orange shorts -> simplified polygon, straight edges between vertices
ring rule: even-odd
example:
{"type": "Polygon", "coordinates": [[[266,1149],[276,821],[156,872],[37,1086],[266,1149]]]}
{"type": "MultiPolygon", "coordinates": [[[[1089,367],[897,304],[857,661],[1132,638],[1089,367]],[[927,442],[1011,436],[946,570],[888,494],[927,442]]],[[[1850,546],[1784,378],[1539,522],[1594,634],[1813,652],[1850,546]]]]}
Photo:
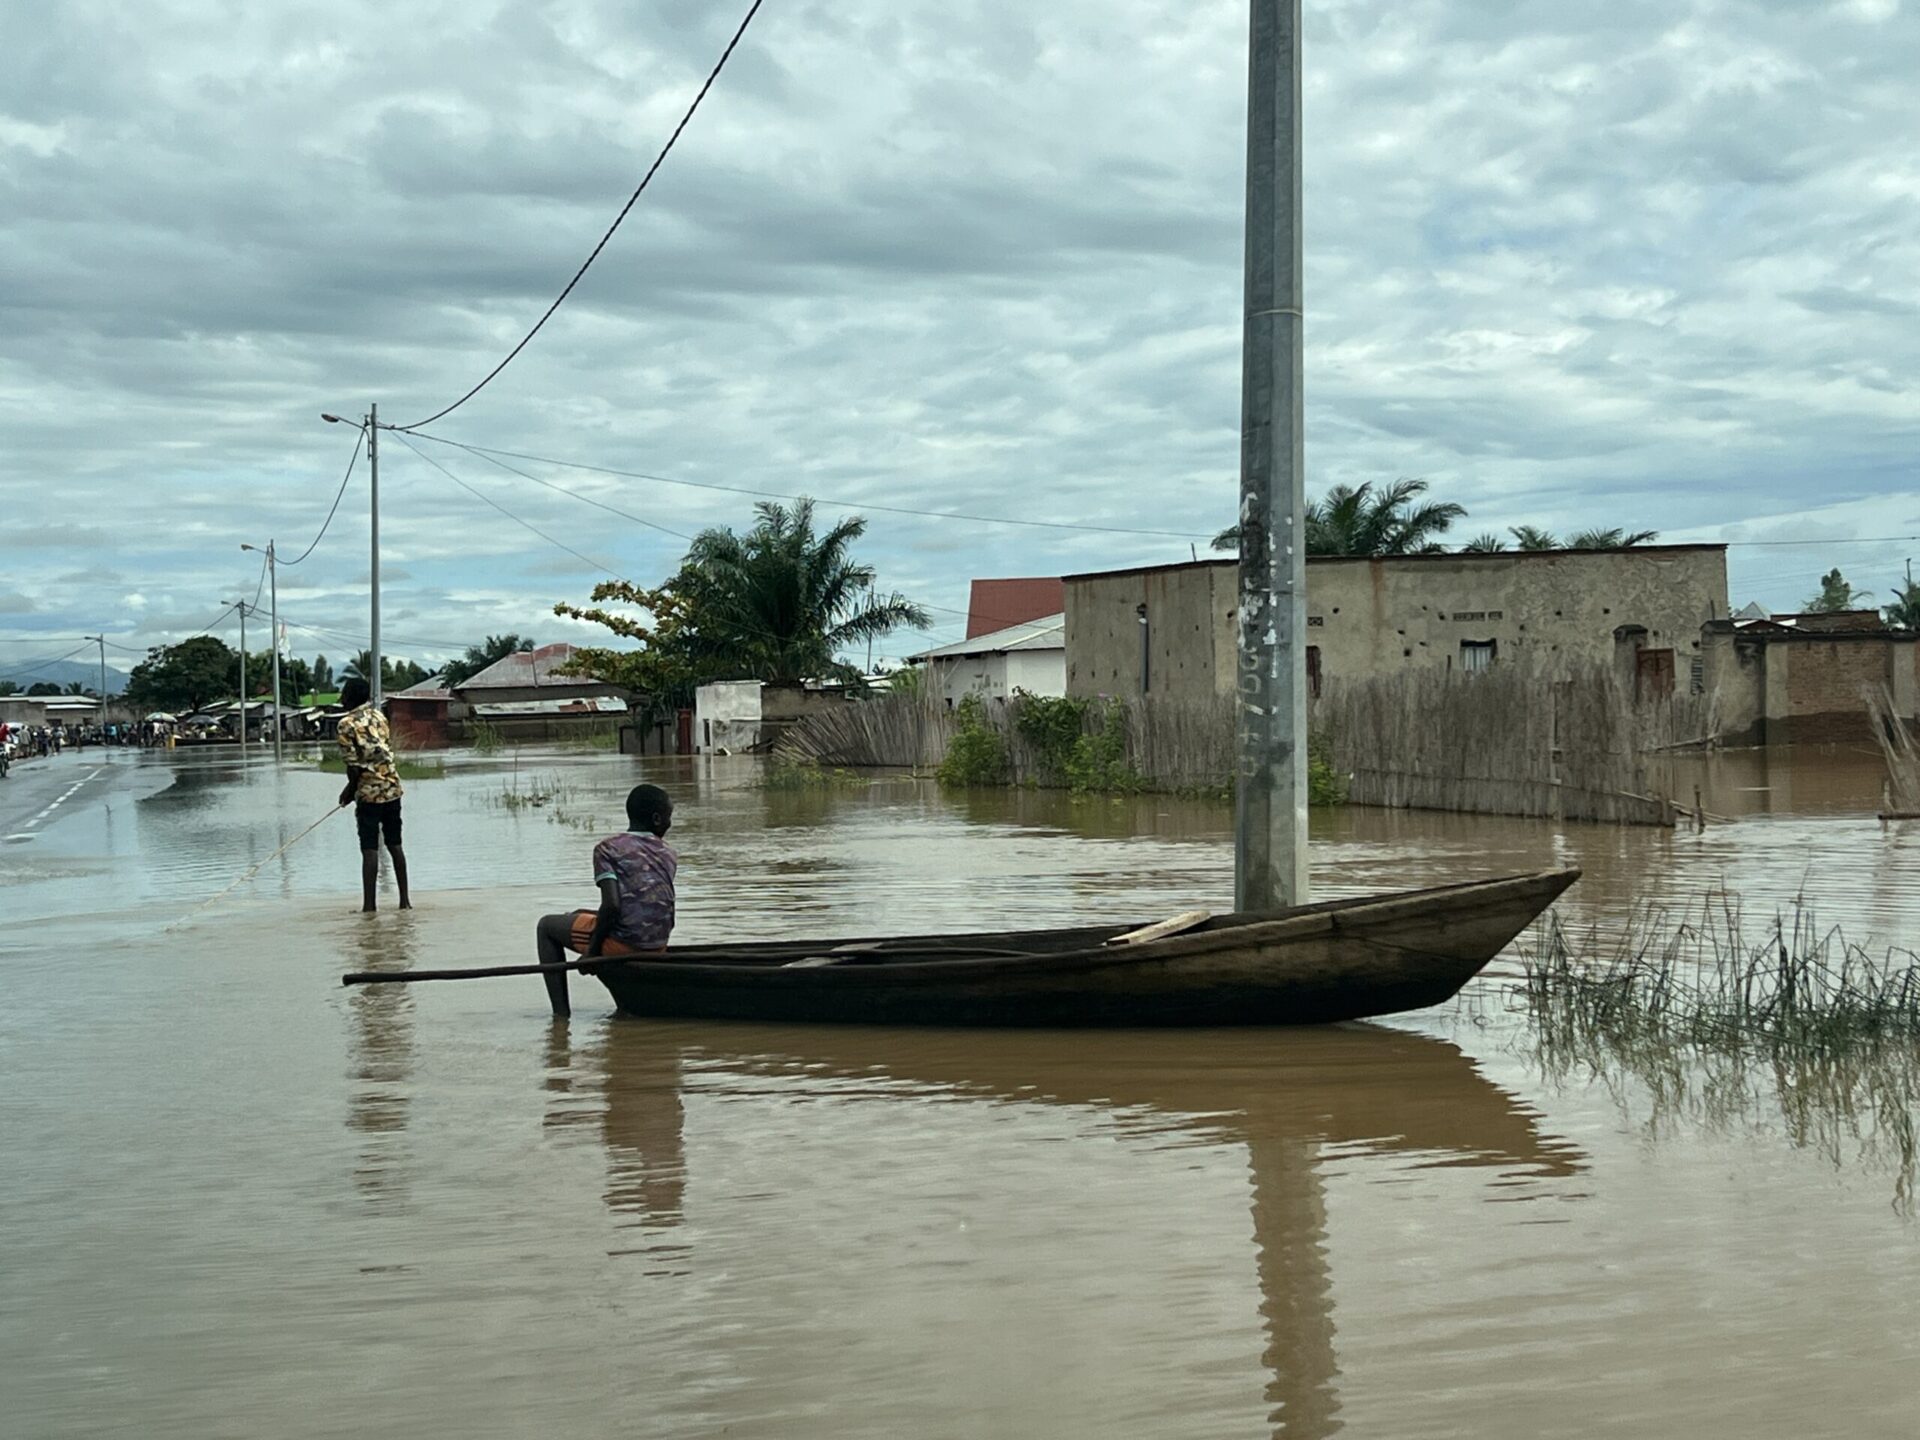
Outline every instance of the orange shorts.
{"type": "MultiPolygon", "coordinates": [[[[584,954],[590,944],[597,918],[597,912],[593,910],[578,910],[573,913],[568,944],[568,948],[575,953],[584,954]]],[[[649,950],[632,946],[610,935],[603,943],[602,955],[615,956],[664,953],[664,947],[649,950]]]]}

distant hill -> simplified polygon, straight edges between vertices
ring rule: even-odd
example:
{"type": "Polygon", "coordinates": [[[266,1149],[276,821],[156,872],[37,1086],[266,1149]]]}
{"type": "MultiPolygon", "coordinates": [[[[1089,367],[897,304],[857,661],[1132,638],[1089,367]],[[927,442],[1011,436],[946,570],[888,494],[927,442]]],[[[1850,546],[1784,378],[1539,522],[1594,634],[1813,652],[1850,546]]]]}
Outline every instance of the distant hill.
{"type": "MultiPolygon", "coordinates": [[[[58,661],[37,665],[29,671],[23,671],[21,667],[31,665],[38,657],[30,652],[11,657],[0,657],[0,679],[13,682],[23,694],[32,684],[47,681],[63,687],[75,681],[92,688],[100,684],[100,669],[97,661],[90,663],[72,660],[58,661]]],[[[106,678],[109,694],[121,694],[125,689],[127,675],[108,664],[106,678]]]]}

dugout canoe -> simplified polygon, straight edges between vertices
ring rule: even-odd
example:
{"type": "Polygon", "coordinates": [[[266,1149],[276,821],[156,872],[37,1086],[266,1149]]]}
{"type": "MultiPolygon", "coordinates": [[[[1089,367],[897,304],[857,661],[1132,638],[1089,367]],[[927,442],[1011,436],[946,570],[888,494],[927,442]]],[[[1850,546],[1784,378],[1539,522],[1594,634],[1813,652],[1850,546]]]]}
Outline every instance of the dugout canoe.
{"type": "Polygon", "coordinates": [[[1219,916],[1169,938],[1116,946],[1108,942],[1139,927],[1140,921],[1059,930],[781,941],[747,945],[675,946],[663,959],[606,962],[592,970],[621,1011],[640,1016],[815,1023],[966,1026],[1107,1027],[1319,1024],[1368,1018],[1431,1006],[1449,998],[1580,877],[1577,869],[1559,870],[1318,903],[1272,914],[1219,916]]]}

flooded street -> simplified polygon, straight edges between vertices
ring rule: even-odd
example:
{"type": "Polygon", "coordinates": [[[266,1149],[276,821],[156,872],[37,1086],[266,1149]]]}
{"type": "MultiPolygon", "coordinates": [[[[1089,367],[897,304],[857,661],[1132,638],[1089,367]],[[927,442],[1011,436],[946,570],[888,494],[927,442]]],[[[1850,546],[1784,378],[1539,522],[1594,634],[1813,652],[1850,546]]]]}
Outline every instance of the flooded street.
{"type": "MultiPolygon", "coordinates": [[[[906,1436],[1910,1436],[1920,1424],[1920,1234],[1870,1116],[1836,1142],[1771,1113],[1674,1104],[1633,1077],[1543,1067],[1497,976],[1446,1007],[1381,1024],[1306,1031],[991,1034],[617,1021],[596,982],[575,978],[572,1025],[552,1025],[538,979],[342,989],[341,971],[527,962],[539,913],[593,902],[588,852],[640,777],[669,786],[679,806],[680,940],[1014,928],[1229,908],[1232,816],[1210,803],[1001,791],[948,796],[909,778],[820,792],[763,790],[756,761],[640,761],[575,751],[450,757],[444,776],[408,783],[406,839],[417,910],[360,916],[352,823],[341,814],[270,859],[329,810],[339,777],[222,752],[76,755],[17,769],[0,789],[5,1171],[0,1171],[0,1356],[10,1436],[906,1436]]],[[[1638,906],[1684,907],[1724,885],[1758,922],[1798,895],[1857,940],[1920,942],[1920,825],[1882,829],[1876,757],[1748,752],[1691,762],[1714,822],[1701,835],[1353,809],[1314,816],[1314,884],[1325,897],[1572,864],[1587,875],[1560,907],[1567,921],[1616,929],[1638,906]]]]}

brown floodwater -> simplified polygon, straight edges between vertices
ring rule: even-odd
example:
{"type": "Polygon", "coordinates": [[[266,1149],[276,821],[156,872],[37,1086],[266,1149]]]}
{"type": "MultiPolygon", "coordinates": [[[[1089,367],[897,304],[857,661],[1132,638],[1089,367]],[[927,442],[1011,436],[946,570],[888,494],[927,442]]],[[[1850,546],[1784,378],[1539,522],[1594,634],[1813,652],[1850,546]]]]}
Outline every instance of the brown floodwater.
{"type": "MultiPolygon", "coordinates": [[[[0,1185],[0,1405],[6,1436],[1290,1436],[1911,1436],[1920,1425],[1920,1227],[1904,1202],[1894,1117],[1850,1112],[1816,1128],[1766,1090],[1733,1105],[1716,1079],[1548,1063],[1496,979],[1451,1006],[1378,1024],[1286,1033],[993,1034],[648,1022],[611,1017],[596,984],[576,980],[573,1024],[549,1024],[538,980],[342,990],[340,971],[527,960],[538,913],[592,900],[586,853],[641,773],[675,789],[685,939],[1041,925],[1227,903],[1230,816],[1211,804],[1014,792],[947,797],[911,779],[816,793],[761,790],[753,762],[648,762],[562,753],[459,760],[408,788],[407,835],[418,909],[359,916],[351,825],[341,818],[268,860],[327,808],[338,778],[219,755],[111,757],[54,817],[0,847],[4,1156],[0,1185]],[[249,884],[201,904],[261,860],[249,884]]],[[[1920,826],[1880,826],[1878,761],[1848,751],[1690,760],[1716,822],[1700,835],[1351,810],[1315,816],[1315,885],[1332,895],[1571,862],[1588,873],[1562,907],[1573,921],[1615,928],[1638,906],[1682,906],[1725,886],[1757,921],[1798,895],[1858,938],[1911,945],[1920,934],[1920,826]]]]}

